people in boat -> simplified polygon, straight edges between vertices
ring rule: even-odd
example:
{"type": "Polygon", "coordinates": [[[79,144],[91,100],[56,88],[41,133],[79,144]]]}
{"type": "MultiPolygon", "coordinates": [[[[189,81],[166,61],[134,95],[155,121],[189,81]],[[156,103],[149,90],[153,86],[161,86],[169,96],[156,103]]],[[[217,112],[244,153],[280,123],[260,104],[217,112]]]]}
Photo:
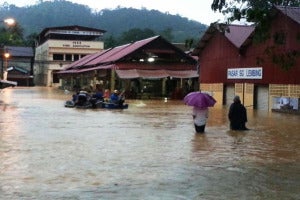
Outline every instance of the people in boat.
{"type": "Polygon", "coordinates": [[[103,100],[104,96],[103,98],[103,93],[101,89],[98,89],[93,95],[92,97],[96,99],[97,100],[103,100]]]}
{"type": "Polygon", "coordinates": [[[77,102],[79,93],[78,91],[72,95],[72,100],[75,104],[77,102]]]}
{"type": "Polygon", "coordinates": [[[118,90],[114,90],[114,91],[110,96],[110,102],[116,104],[120,105],[121,106],[122,106],[125,100],[124,97],[123,93],[120,94],[118,90]]]}
{"type": "Polygon", "coordinates": [[[108,102],[110,98],[110,90],[109,89],[105,89],[104,91],[103,98],[105,102],[108,102]]]}
{"type": "Polygon", "coordinates": [[[82,106],[86,104],[86,101],[87,103],[90,99],[90,96],[87,91],[80,91],[77,97],[77,100],[75,104],[79,106],[82,106]]]}
{"type": "Polygon", "coordinates": [[[97,107],[97,104],[99,104],[103,103],[104,99],[103,97],[103,93],[101,88],[97,88],[96,92],[93,94],[89,101],[94,109],[95,108],[97,107]]]}

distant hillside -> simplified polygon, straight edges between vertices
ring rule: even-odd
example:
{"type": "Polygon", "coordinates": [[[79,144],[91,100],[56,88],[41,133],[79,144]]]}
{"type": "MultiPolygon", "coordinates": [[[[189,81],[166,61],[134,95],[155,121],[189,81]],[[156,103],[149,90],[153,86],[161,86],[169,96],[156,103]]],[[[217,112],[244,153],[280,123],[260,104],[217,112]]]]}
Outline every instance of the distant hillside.
{"type": "Polygon", "coordinates": [[[154,31],[158,34],[166,30],[171,30],[172,38],[172,42],[183,42],[187,39],[199,40],[202,33],[206,30],[207,26],[196,21],[193,21],[178,15],[173,15],[155,10],[124,8],[119,8],[112,10],[105,9],[98,12],[95,12],[90,8],[84,5],[78,4],[63,0],[55,0],[50,2],[49,1],[41,2],[33,6],[23,7],[18,7],[14,5],[2,4],[0,8],[0,19],[6,18],[7,16],[14,17],[24,29],[24,35],[26,36],[33,33],[40,33],[45,27],[60,26],[66,26],[75,25],[86,26],[106,30],[105,37],[113,36],[114,37],[119,37],[124,32],[134,28],[145,29],[150,29],[154,31]]]}

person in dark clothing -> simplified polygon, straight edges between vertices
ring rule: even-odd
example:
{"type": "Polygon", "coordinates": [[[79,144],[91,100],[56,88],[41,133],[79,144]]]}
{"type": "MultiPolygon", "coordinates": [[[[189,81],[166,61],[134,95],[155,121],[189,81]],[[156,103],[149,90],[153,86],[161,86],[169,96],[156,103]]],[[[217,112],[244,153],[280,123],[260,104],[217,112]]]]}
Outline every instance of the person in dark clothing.
{"type": "Polygon", "coordinates": [[[78,95],[76,105],[80,106],[84,106],[90,99],[90,97],[86,91],[80,91],[78,95]]]}
{"type": "Polygon", "coordinates": [[[240,98],[239,96],[235,96],[229,110],[228,117],[230,121],[230,129],[233,130],[248,130],[248,129],[245,124],[246,124],[247,120],[247,113],[246,109],[243,104],[241,104],[240,98]]]}

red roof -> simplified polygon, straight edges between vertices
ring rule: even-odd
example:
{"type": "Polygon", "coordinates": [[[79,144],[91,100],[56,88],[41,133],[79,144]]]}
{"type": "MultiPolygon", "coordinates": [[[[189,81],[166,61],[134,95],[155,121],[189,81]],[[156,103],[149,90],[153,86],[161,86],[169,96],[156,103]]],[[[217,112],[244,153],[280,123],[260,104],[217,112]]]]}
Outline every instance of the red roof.
{"type": "Polygon", "coordinates": [[[155,36],[150,38],[127,44],[86,56],[64,68],[64,71],[59,72],[62,74],[66,73],[70,73],[66,71],[70,70],[74,73],[73,69],[78,69],[77,73],[78,72],[89,71],[95,69],[104,69],[106,65],[119,64],[117,66],[130,65],[132,70],[136,65],[143,66],[146,70],[151,65],[153,69],[170,68],[176,70],[191,70],[191,69],[195,70],[196,68],[197,61],[192,57],[170,43],[169,43],[160,36],[155,36]],[[142,56],[149,57],[153,56],[157,62],[152,63],[144,62],[140,60],[142,56]]]}
{"type": "Polygon", "coordinates": [[[87,55],[80,59],[76,61],[75,61],[69,65],[63,68],[63,70],[67,70],[72,68],[76,68],[77,66],[81,66],[83,62],[84,63],[87,59],[88,61],[89,57],[90,57],[94,54],[89,54],[91,55],[87,55]]]}
{"type": "Polygon", "coordinates": [[[136,50],[148,43],[159,37],[160,36],[157,36],[153,37],[135,42],[120,46],[114,48],[110,50],[93,60],[83,65],[87,66],[92,65],[96,65],[102,63],[107,63],[116,61],[131,53],[136,50]]]}
{"type": "Polygon", "coordinates": [[[87,65],[87,63],[92,61],[100,56],[110,50],[110,49],[102,51],[92,54],[88,55],[72,63],[68,66],[64,68],[64,70],[71,69],[79,68],[85,65],[87,65]]]}

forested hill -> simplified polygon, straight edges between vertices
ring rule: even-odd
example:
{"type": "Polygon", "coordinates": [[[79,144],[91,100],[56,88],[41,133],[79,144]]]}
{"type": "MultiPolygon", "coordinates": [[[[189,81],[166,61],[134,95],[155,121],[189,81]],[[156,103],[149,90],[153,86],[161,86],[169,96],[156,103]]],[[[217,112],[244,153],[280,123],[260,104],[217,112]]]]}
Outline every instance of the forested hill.
{"type": "MultiPolygon", "coordinates": [[[[35,5],[24,7],[18,7],[14,5],[2,4],[0,8],[0,19],[4,19],[8,16],[15,18],[19,24],[24,30],[24,37],[33,33],[40,33],[45,27],[64,26],[68,26],[75,25],[91,27],[106,30],[105,37],[119,37],[124,32],[134,29],[148,29],[152,30],[157,34],[164,35],[160,33],[169,34],[171,42],[183,42],[188,39],[192,39],[199,40],[201,34],[206,30],[207,26],[199,22],[177,15],[173,15],[155,10],[124,8],[119,7],[119,8],[112,10],[104,9],[106,10],[96,11],[84,5],[78,4],[63,0],[45,1],[45,3],[41,0],[35,5]]],[[[95,3],[101,3],[96,1],[95,1],[95,3]]]]}

